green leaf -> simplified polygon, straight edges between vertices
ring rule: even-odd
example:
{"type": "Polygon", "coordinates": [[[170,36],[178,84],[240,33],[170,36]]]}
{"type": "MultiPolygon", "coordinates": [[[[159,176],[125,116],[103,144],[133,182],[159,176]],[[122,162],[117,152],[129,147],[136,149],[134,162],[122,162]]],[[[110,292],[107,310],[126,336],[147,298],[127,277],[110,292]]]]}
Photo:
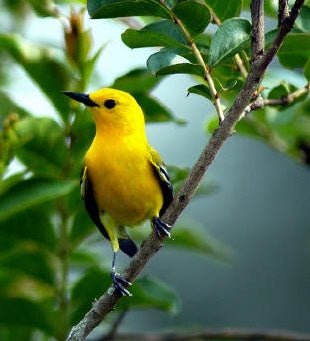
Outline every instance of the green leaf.
{"type": "Polygon", "coordinates": [[[0,116],[0,128],[3,128],[3,119],[4,119],[9,115],[13,113],[17,113],[21,119],[21,117],[31,116],[30,115],[30,113],[22,107],[15,103],[7,93],[0,91],[0,105],[1,109],[0,116]]]}
{"type": "Polygon", "coordinates": [[[304,67],[308,60],[310,55],[310,35],[303,33],[290,33],[286,38],[278,53],[278,58],[281,64],[285,67],[290,69],[304,67]]]}
{"type": "Polygon", "coordinates": [[[175,13],[178,19],[180,19],[187,29],[192,37],[193,37],[201,33],[205,30],[209,23],[211,18],[210,13],[207,7],[202,3],[197,2],[192,0],[186,0],[177,3],[177,5],[173,8],[173,12],[175,13]]]}
{"type": "Polygon", "coordinates": [[[51,285],[55,284],[54,272],[50,264],[50,260],[47,254],[39,250],[33,249],[32,250],[31,245],[29,242],[29,246],[22,250],[20,246],[13,254],[7,255],[4,259],[0,259],[0,264],[1,268],[10,269],[14,269],[14,272],[19,273],[51,285]]]}
{"type": "Polygon", "coordinates": [[[121,36],[123,41],[127,46],[131,48],[135,48],[157,46],[179,47],[183,47],[189,45],[178,25],[168,20],[162,20],[150,24],[146,26],[140,30],[127,29],[121,36]]]}
{"type": "Polygon", "coordinates": [[[207,86],[203,84],[199,84],[188,88],[188,93],[192,93],[200,95],[207,98],[208,100],[213,101],[213,98],[208,87],[209,86],[207,86]]]}
{"type": "Polygon", "coordinates": [[[227,19],[234,17],[238,17],[242,9],[242,5],[243,1],[239,0],[205,0],[206,5],[210,10],[221,22],[227,19]]]}
{"type": "Polygon", "coordinates": [[[12,187],[0,197],[0,221],[8,218],[13,215],[42,203],[54,200],[68,194],[78,185],[77,181],[71,180],[65,181],[51,180],[40,178],[31,178],[21,182],[12,187]]]}
{"type": "Polygon", "coordinates": [[[202,228],[198,227],[196,223],[189,224],[183,225],[178,225],[173,229],[172,236],[172,240],[167,240],[167,245],[172,247],[181,248],[186,250],[204,254],[211,257],[221,261],[227,261],[231,259],[231,253],[227,246],[212,237],[202,228]]]}
{"type": "Polygon", "coordinates": [[[170,111],[155,99],[145,94],[141,93],[137,93],[133,95],[137,101],[142,108],[143,111],[145,116],[145,119],[147,123],[164,122],[170,122],[172,121],[176,123],[183,124],[184,124],[184,121],[174,117],[170,111]]]}
{"type": "Polygon", "coordinates": [[[54,105],[63,119],[67,119],[70,112],[69,102],[60,92],[68,87],[70,77],[64,64],[57,60],[55,50],[42,46],[33,44],[15,34],[0,34],[0,47],[10,55],[28,74],[37,84],[54,105]]]}
{"type": "Polygon", "coordinates": [[[303,71],[304,75],[308,82],[310,81],[310,58],[309,58],[304,67],[303,71]]]}
{"type": "Polygon", "coordinates": [[[70,232],[70,238],[69,238],[73,246],[75,247],[77,246],[90,235],[95,232],[97,232],[97,228],[93,222],[91,220],[86,211],[87,210],[82,210],[84,211],[81,211],[75,215],[74,220],[71,231],[70,232]]]}
{"type": "Polygon", "coordinates": [[[241,18],[234,18],[224,21],[223,23],[218,29],[214,35],[211,42],[210,49],[209,59],[208,63],[210,67],[214,67],[222,61],[234,55],[243,49],[249,43],[251,36],[251,24],[248,20],[241,18]]]}
{"type": "Polygon", "coordinates": [[[94,300],[99,298],[107,289],[112,283],[110,273],[109,271],[105,271],[99,268],[93,268],[86,271],[83,275],[75,284],[72,289],[71,295],[72,305],[73,309],[71,319],[73,323],[77,323],[91,307],[94,300]]]}
{"type": "Polygon", "coordinates": [[[111,87],[117,89],[128,92],[132,94],[137,93],[143,93],[147,92],[151,90],[159,83],[160,79],[155,77],[148,70],[139,68],[140,69],[135,69],[120,77],[115,80],[111,87]]]}
{"type": "Polygon", "coordinates": [[[310,6],[308,6],[304,4],[301,8],[300,12],[296,20],[295,25],[297,27],[302,31],[305,33],[309,33],[310,31],[310,19],[309,21],[310,15],[310,6]]]}
{"type": "Polygon", "coordinates": [[[153,0],[138,0],[140,1],[132,0],[87,0],[87,7],[90,17],[94,19],[101,18],[111,18],[131,16],[151,16],[165,18],[171,18],[170,12],[166,6],[159,1],[153,0]]]}
{"type": "Polygon", "coordinates": [[[15,327],[29,327],[42,330],[46,332],[51,332],[52,328],[52,319],[49,312],[44,309],[42,304],[32,301],[28,299],[20,298],[8,298],[0,297],[0,304],[1,307],[0,312],[0,324],[15,327]]]}
{"type": "Polygon", "coordinates": [[[181,56],[169,51],[165,50],[153,54],[148,58],[147,63],[148,68],[153,74],[158,75],[163,75],[180,73],[191,74],[202,76],[204,75],[203,68],[199,65],[190,63],[188,60],[181,56]]]}
{"type": "Polygon", "coordinates": [[[4,221],[0,221],[0,227],[1,235],[10,238],[11,242],[15,245],[21,243],[21,241],[36,243],[38,245],[42,245],[50,249],[54,249],[56,245],[56,238],[53,227],[51,224],[50,219],[44,207],[35,208],[29,209],[12,216],[4,221]]]}
{"type": "Polygon", "coordinates": [[[63,169],[69,158],[69,152],[65,142],[65,138],[63,130],[54,120],[47,118],[28,117],[16,123],[15,128],[16,134],[19,139],[22,146],[17,151],[17,156],[24,164],[30,170],[37,175],[52,177],[60,177],[62,169],[63,169]]]}
{"type": "Polygon", "coordinates": [[[170,312],[174,314],[180,311],[180,302],[173,289],[161,282],[152,278],[144,276],[144,277],[138,279],[130,288],[130,290],[133,295],[132,297],[128,297],[123,299],[118,306],[121,309],[135,308],[144,309],[158,309],[170,312]]]}

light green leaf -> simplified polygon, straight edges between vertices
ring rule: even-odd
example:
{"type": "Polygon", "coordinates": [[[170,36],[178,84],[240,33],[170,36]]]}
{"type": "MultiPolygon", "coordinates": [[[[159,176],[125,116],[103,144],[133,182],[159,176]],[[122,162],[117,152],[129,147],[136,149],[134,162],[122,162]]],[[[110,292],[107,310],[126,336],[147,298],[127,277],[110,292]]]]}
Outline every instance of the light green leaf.
{"type": "Polygon", "coordinates": [[[234,18],[224,21],[223,23],[218,29],[214,35],[211,42],[210,49],[209,59],[208,63],[210,67],[214,67],[222,61],[228,58],[241,51],[249,43],[251,36],[251,24],[248,20],[241,18],[234,18]]]}
{"type": "Polygon", "coordinates": [[[221,242],[217,240],[212,237],[202,228],[198,227],[196,223],[189,224],[183,225],[178,225],[173,229],[172,236],[172,240],[167,240],[167,245],[172,247],[181,248],[186,250],[204,254],[211,257],[221,261],[229,261],[231,258],[231,253],[228,247],[221,242]]]}
{"type": "Polygon", "coordinates": [[[177,73],[193,74],[203,76],[204,74],[203,68],[199,65],[190,63],[188,60],[181,56],[169,51],[165,50],[153,54],[148,58],[147,63],[148,68],[153,74],[158,75],[176,74],[177,73]]]}
{"type": "Polygon", "coordinates": [[[303,33],[290,33],[286,38],[278,53],[278,58],[281,64],[285,67],[290,69],[304,67],[308,60],[310,55],[310,35],[303,33]]]}
{"type": "Polygon", "coordinates": [[[188,42],[181,31],[178,25],[168,20],[162,20],[150,24],[146,26],[140,30],[127,29],[122,35],[122,39],[125,44],[131,48],[135,48],[157,46],[180,47],[187,46],[188,42]]]}
{"type": "Polygon", "coordinates": [[[15,214],[45,202],[53,200],[68,194],[78,185],[77,181],[69,181],[51,180],[40,178],[32,178],[21,182],[12,187],[0,197],[0,221],[8,218],[15,214]]]}
{"type": "Polygon", "coordinates": [[[0,105],[1,109],[0,116],[0,128],[4,127],[3,126],[3,119],[4,119],[10,114],[14,113],[18,114],[20,118],[25,117],[30,115],[30,113],[22,107],[15,103],[7,93],[0,91],[0,105]]]}
{"type": "Polygon", "coordinates": [[[187,0],[176,3],[178,4],[173,8],[173,11],[176,15],[178,19],[180,19],[187,29],[192,37],[193,37],[201,33],[205,30],[209,23],[211,18],[210,13],[207,7],[202,3],[190,0],[187,0]]]}
{"type": "Polygon", "coordinates": [[[221,22],[227,19],[234,17],[238,17],[242,9],[243,0],[205,0],[205,2],[208,7],[221,22]]]}
{"type": "Polygon", "coordinates": [[[87,0],[87,7],[89,14],[93,19],[102,18],[111,18],[133,16],[151,16],[165,18],[169,18],[172,16],[166,6],[159,1],[153,0],[138,0],[140,1],[132,0],[87,0]]]}
{"type": "Polygon", "coordinates": [[[16,153],[17,157],[23,162],[25,166],[35,174],[38,175],[57,178],[66,164],[69,158],[69,151],[67,147],[63,129],[53,120],[49,118],[28,117],[18,121],[14,127],[21,146],[16,153]]]}
{"type": "Polygon", "coordinates": [[[48,47],[33,44],[15,34],[0,34],[0,48],[8,53],[28,74],[32,79],[41,89],[44,93],[51,101],[60,114],[63,119],[67,119],[70,113],[69,102],[60,92],[68,87],[69,76],[65,65],[58,61],[56,51],[48,47]]]}

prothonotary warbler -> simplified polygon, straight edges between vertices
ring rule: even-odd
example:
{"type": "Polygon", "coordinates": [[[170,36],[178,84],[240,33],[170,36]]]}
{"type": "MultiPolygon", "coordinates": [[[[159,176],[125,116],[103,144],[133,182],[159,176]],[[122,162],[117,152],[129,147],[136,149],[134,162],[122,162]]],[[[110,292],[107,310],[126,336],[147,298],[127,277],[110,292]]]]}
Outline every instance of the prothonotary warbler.
{"type": "Polygon", "coordinates": [[[124,226],[135,227],[148,219],[159,237],[170,237],[169,226],[160,218],[172,200],[173,196],[172,186],[167,171],[159,154],[148,142],[146,134],[144,116],[141,108],[133,97],[129,94],[119,90],[108,88],[104,88],[88,94],[72,92],[63,92],[67,96],[88,106],[93,115],[96,127],[96,133],[91,145],[86,153],[80,180],[82,197],[87,211],[90,217],[105,237],[110,240],[113,252],[112,270],[111,275],[115,289],[124,295],[131,295],[127,288],[130,283],[122,276],[116,273],[115,266],[116,253],[120,249],[131,258],[137,251],[137,245],[129,238],[124,226]]]}

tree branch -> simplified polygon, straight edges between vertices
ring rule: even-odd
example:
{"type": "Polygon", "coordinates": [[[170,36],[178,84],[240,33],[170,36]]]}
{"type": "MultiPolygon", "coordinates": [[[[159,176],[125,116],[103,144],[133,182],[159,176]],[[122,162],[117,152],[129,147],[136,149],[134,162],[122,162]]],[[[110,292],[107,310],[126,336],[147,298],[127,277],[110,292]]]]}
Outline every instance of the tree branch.
{"type": "MultiPolygon", "coordinates": [[[[243,115],[246,108],[262,79],[267,67],[279,49],[286,35],[292,28],[304,0],[296,0],[294,5],[288,18],[283,21],[279,28],[277,36],[266,53],[261,55],[259,59],[252,59],[251,68],[243,88],[237,96],[233,104],[224,120],[213,134],[203,152],[171,204],[162,218],[170,225],[174,224],[195,193],[207,170],[215,158],[224,143],[233,132],[236,124],[243,115]]],[[[117,302],[122,296],[110,286],[107,292],[96,301],[91,309],[77,325],[73,327],[67,340],[70,341],[81,341],[104,319],[107,314],[113,310],[117,302]]],[[[154,232],[143,243],[140,249],[125,270],[123,274],[129,281],[133,282],[152,256],[155,254],[162,245],[162,240],[159,240],[154,232]]],[[[257,45],[254,50],[260,54],[262,37],[264,33],[259,29],[256,34],[257,45]]],[[[260,8],[261,0],[252,0],[252,15],[259,15],[253,13],[254,8],[260,8]]]]}
{"type": "MultiPolygon", "coordinates": [[[[129,334],[119,334],[115,335],[115,340],[126,341],[176,341],[207,340],[243,340],[250,341],[248,340],[265,341],[310,341],[310,335],[308,334],[295,333],[286,331],[259,330],[225,329],[215,330],[208,330],[200,332],[186,333],[169,333],[159,334],[151,333],[129,334]]],[[[93,341],[101,341],[108,340],[104,337],[93,341]]]]}
{"type": "Polygon", "coordinates": [[[280,98],[274,99],[266,99],[264,98],[260,95],[252,102],[246,107],[245,112],[246,114],[254,110],[260,109],[265,107],[266,106],[286,106],[292,103],[298,99],[299,98],[305,95],[310,93],[310,83],[308,83],[308,84],[301,88],[291,93],[280,98]]]}

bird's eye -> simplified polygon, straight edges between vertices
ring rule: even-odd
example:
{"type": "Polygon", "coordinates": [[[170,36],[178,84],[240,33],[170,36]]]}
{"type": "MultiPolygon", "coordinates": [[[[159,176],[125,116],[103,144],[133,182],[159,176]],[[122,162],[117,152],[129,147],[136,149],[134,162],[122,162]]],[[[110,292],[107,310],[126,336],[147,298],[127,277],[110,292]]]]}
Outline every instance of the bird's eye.
{"type": "Polygon", "coordinates": [[[104,102],[104,106],[108,109],[111,109],[115,107],[116,105],[116,104],[115,100],[111,99],[109,99],[104,102]]]}

